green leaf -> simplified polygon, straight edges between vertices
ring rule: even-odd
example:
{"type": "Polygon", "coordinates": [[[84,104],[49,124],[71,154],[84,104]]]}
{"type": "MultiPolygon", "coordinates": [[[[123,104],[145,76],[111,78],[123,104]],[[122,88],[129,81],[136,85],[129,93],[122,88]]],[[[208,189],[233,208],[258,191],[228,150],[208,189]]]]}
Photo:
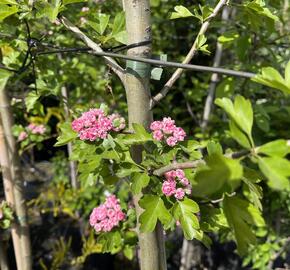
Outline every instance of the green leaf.
{"type": "Polygon", "coordinates": [[[285,94],[290,94],[290,87],[289,78],[290,76],[286,74],[289,74],[290,66],[290,61],[289,61],[286,67],[285,72],[285,79],[283,78],[279,72],[275,69],[271,67],[261,68],[261,73],[252,78],[252,80],[261,84],[277,89],[281,91],[285,94]]]}
{"type": "Polygon", "coordinates": [[[123,248],[123,252],[126,258],[130,260],[132,260],[134,256],[134,250],[136,250],[132,247],[128,245],[125,245],[124,250],[123,248]]]}
{"type": "Polygon", "coordinates": [[[29,112],[34,109],[36,103],[40,97],[40,94],[38,93],[35,92],[37,91],[31,91],[33,92],[29,92],[25,99],[25,103],[27,111],[29,112]]]}
{"type": "Polygon", "coordinates": [[[0,0],[0,5],[5,4],[16,5],[20,5],[14,0],[0,0]]]}
{"type": "Polygon", "coordinates": [[[62,4],[61,5],[61,0],[54,0],[50,3],[45,3],[44,13],[52,23],[53,22],[56,20],[61,8],[62,4]]]}
{"type": "Polygon", "coordinates": [[[139,200],[139,205],[145,210],[140,216],[139,220],[141,224],[140,228],[141,232],[152,232],[155,228],[158,220],[159,220],[163,223],[162,224],[166,226],[170,222],[172,218],[169,212],[166,208],[163,201],[159,196],[151,195],[144,195],[140,201],[139,200]]]}
{"type": "Polygon", "coordinates": [[[188,17],[193,17],[194,15],[185,7],[181,5],[179,5],[174,7],[175,12],[172,12],[170,16],[170,19],[174,19],[188,17]]]}
{"type": "Polygon", "coordinates": [[[222,35],[219,37],[218,38],[218,42],[222,44],[226,43],[230,43],[234,41],[239,37],[239,33],[235,31],[229,31],[227,32],[226,32],[222,35]]]}
{"type": "Polygon", "coordinates": [[[253,112],[252,107],[250,101],[239,95],[235,97],[234,105],[231,100],[227,98],[223,98],[221,99],[219,98],[215,100],[215,104],[216,104],[226,111],[226,112],[229,116],[241,130],[247,134],[250,140],[251,139],[252,141],[251,130],[252,132],[253,118],[253,112]]]}
{"type": "Polygon", "coordinates": [[[6,18],[18,12],[19,9],[18,8],[16,5],[10,6],[2,4],[0,4],[0,22],[1,22],[6,18]]]}
{"type": "MultiPolygon", "coordinates": [[[[247,197],[248,197],[250,201],[252,201],[255,207],[261,210],[263,209],[261,202],[263,192],[261,186],[258,185],[253,182],[252,179],[243,178],[243,181],[248,189],[249,193],[247,197]]],[[[244,190],[245,195],[247,195],[247,192],[244,190]]]]}
{"type": "Polygon", "coordinates": [[[288,145],[286,140],[279,139],[265,144],[257,148],[256,152],[258,153],[262,153],[272,157],[283,157],[290,153],[290,146],[288,145]]]}
{"type": "Polygon", "coordinates": [[[206,165],[199,168],[196,173],[194,178],[195,182],[192,183],[192,194],[196,196],[201,197],[212,195],[225,189],[225,184],[228,184],[232,191],[239,183],[239,181],[243,175],[243,168],[240,164],[238,160],[227,158],[220,154],[212,154],[206,158],[206,165]]]}
{"type": "Polygon", "coordinates": [[[175,219],[180,222],[184,235],[187,240],[192,240],[192,239],[197,237],[197,231],[199,228],[199,222],[195,214],[195,213],[199,212],[199,207],[197,203],[190,199],[186,198],[182,201],[177,201],[173,207],[173,214],[175,219]]]}
{"type": "Polygon", "coordinates": [[[212,206],[208,205],[209,206],[201,206],[200,210],[201,214],[200,213],[201,218],[200,225],[202,230],[208,232],[216,232],[220,230],[221,228],[225,228],[229,227],[225,216],[222,208],[216,208],[212,206]]]}
{"type": "Polygon", "coordinates": [[[62,0],[63,5],[73,4],[74,3],[87,2],[87,0],[62,0]]]}
{"type": "Polygon", "coordinates": [[[194,238],[197,239],[197,240],[202,242],[205,246],[206,247],[209,249],[212,243],[212,240],[201,230],[196,230],[194,238]]]}
{"type": "Polygon", "coordinates": [[[241,255],[245,254],[248,250],[248,245],[255,244],[256,240],[254,233],[253,233],[248,225],[265,226],[265,223],[261,215],[260,211],[247,201],[238,198],[232,197],[225,197],[223,204],[223,209],[229,225],[234,233],[237,244],[238,251],[241,255]]]}
{"type": "Polygon", "coordinates": [[[53,146],[60,146],[64,145],[73,140],[76,138],[77,138],[78,134],[74,131],[73,131],[71,127],[71,123],[67,122],[65,122],[59,125],[59,126],[61,133],[61,134],[57,139],[57,143],[53,146]]]}
{"type": "Polygon", "coordinates": [[[118,34],[120,32],[124,30],[125,30],[125,13],[123,12],[119,12],[115,17],[112,28],[112,36],[114,36],[118,34]]]}
{"type": "Polygon", "coordinates": [[[108,25],[110,17],[111,16],[106,14],[100,13],[99,13],[94,17],[97,22],[88,21],[87,23],[96,31],[101,35],[104,33],[108,25]]]}
{"type": "Polygon", "coordinates": [[[128,31],[124,30],[117,33],[118,34],[113,35],[113,38],[117,41],[123,44],[127,44],[127,40],[128,40],[127,36],[127,32],[128,31]]]}
{"type": "Polygon", "coordinates": [[[150,6],[153,7],[158,7],[160,3],[160,0],[150,0],[150,6]]]}
{"type": "Polygon", "coordinates": [[[109,148],[114,149],[116,147],[116,143],[115,143],[113,138],[109,133],[107,137],[107,138],[104,139],[102,143],[103,147],[106,149],[111,149],[109,148]]]}
{"type": "Polygon", "coordinates": [[[279,18],[270,11],[265,5],[264,1],[259,0],[256,0],[248,2],[245,5],[245,7],[255,12],[256,14],[254,15],[261,15],[269,18],[275,21],[279,21],[279,18]]]}
{"type": "Polygon", "coordinates": [[[211,53],[207,48],[208,48],[208,44],[206,44],[207,38],[203,35],[199,36],[198,37],[198,44],[197,46],[199,51],[200,51],[208,55],[212,54],[211,53]]]}
{"type": "Polygon", "coordinates": [[[216,97],[219,98],[226,97],[230,98],[233,94],[234,90],[234,79],[230,77],[223,79],[218,85],[216,89],[216,97]]]}
{"type": "Polygon", "coordinates": [[[252,148],[251,147],[250,142],[248,138],[237,126],[233,120],[230,120],[229,124],[230,132],[231,137],[235,140],[242,146],[248,149],[252,148]]]}
{"type": "Polygon", "coordinates": [[[265,132],[268,133],[270,129],[270,124],[269,122],[270,118],[268,114],[265,110],[261,104],[259,104],[255,106],[255,122],[260,129],[265,132]]]}
{"type": "Polygon", "coordinates": [[[116,173],[116,176],[120,177],[118,178],[123,178],[130,175],[135,172],[139,172],[142,170],[139,167],[133,164],[129,163],[122,163],[116,173]]]}
{"type": "Polygon", "coordinates": [[[221,145],[219,145],[221,144],[215,141],[209,141],[207,145],[207,151],[209,155],[216,154],[221,154],[221,155],[223,154],[223,150],[221,145]]]}
{"type": "Polygon", "coordinates": [[[277,190],[281,190],[288,189],[289,187],[289,181],[288,177],[290,176],[290,161],[287,160],[283,158],[277,157],[267,157],[263,158],[259,157],[258,160],[259,167],[262,172],[264,175],[268,180],[268,185],[272,188],[277,190]]]}
{"type": "Polygon", "coordinates": [[[285,71],[285,82],[289,89],[290,87],[290,60],[289,60],[286,66],[285,71]]]}
{"type": "Polygon", "coordinates": [[[139,194],[142,190],[144,188],[148,185],[150,181],[150,177],[145,173],[133,173],[131,180],[132,182],[131,186],[132,192],[135,195],[139,194]]]}
{"type": "Polygon", "coordinates": [[[249,137],[251,136],[251,132],[253,123],[253,112],[251,104],[251,102],[243,97],[239,95],[235,98],[234,107],[236,116],[235,117],[237,122],[240,126],[241,129],[244,130],[249,137]]]}
{"type": "Polygon", "coordinates": [[[102,252],[109,252],[113,254],[117,253],[121,249],[122,239],[120,232],[116,231],[114,232],[104,233],[98,237],[98,243],[102,245],[102,252]]]}
{"type": "Polygon", "coordinates": [[[152,135],[147,132],[144,127],[140,124],[133,123],[132,125],[135,132],[134,134],[129,134],[125,136],[124,136],[122,141],[123,143],[131,145],[136,144],[142,144],[146,142],[151,141],[153,140],[152,135]]]}

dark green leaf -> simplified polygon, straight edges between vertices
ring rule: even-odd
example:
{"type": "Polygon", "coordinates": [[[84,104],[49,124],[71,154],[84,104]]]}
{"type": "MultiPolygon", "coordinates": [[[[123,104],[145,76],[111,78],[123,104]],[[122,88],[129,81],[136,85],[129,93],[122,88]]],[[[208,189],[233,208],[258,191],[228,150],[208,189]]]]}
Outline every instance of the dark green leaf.
{"type": "Polygon", "coordinates": [[[123,163],[119,166],[121,167],[117,170],[116,174],[119,178],[123,178],[130,175],[135,172],[139,172],[142,170],[139,167],[133,164],[129,163],[123,163]]]}
{"type": "Polygon", "coordinates": [[[243,168],[240,164],[239,161],[224,157],[223,155],[217,154],[212,154],[206,158],[206,165],[198,169],[195,176],[195,183],[192,183],[192,192],[195,196],[202,197],[212,195],[218,192],[222,192],[226,183],[233,189],[235,189],[239,182],[239,180],[243,175],[243,168]]]}

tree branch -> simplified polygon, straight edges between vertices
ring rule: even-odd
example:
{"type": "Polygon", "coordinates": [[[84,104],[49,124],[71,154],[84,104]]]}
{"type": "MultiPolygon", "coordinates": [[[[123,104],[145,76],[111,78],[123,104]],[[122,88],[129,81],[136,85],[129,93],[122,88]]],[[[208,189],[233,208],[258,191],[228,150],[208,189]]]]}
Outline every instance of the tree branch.
{"type": "MultiPolygon", "coordinates": [[[[189,52],[182,63],[187,64],[191,61],[195,54],[197,50],[198,40],[198,38],[206,32],[209,26],[210,22],[218,13],[221,9],[227,2],[229,0],[220,0],[219,2],[214,9],[213,12],[202,25],[196,38],[189,52]]],[[[151,110],[155,105],[155,104],[161,100],[163,98],[164,98],[178,78],[180,77],[183,71],[182,69],[178,68],[167,82],[159,93],[152,98],[151,103],[151,110]]]]}
{"type": "MultiPolygon", "coordinates": [[[[66,17],[62,16],[61,15],[60,20],[65,27],[70,30],[74,33],[81,39],[82,39],[85,44],[94,51],[99,52],[103,52],[102,48],[87,36],[77,27],[70,22],[66,17]]],[[[110,57],[104,56],[104,58],[107,64],[116,74],[120,79],[123,83],[125,70],[112,58],[110,57]]]]}
{"type": "Polygon", "coordinates": [[[284,252],[289,248],[290,237],[287,237],[284,241],[284,243],[280,250],[274,254],[273,255],[269,263],[268,262],[268,267],[269,269],[273,269],[273,265],[276,259],[278,259],[283,253],[284,252]]]}
{"type": "MultiPolygon", "coordinates": [[[[199,160],[183,162],[181,163],[173,163],[154,170],[153,169],[152,175],[159,176],[161,176],[167,172],[172,170],[181,169],[196,168],[207,163],[202,159],[199,159],[199,160]]],[[[225,154],[224,156],[228,158],[237,159],[244,157],[248,155],[257,151],[258,151],[259,147],[259,146],[251,150],[243,149],[243,150],[236,152],[225,154]]],[[[290,139],[286,141],[286,145],[290,147],[290,139]]]]}
{"type": "MultiPolygon", "coordinates": [[[[201,124],[201,128],[203,132],[206,130],[208,122],[211,112],[213,105],[214,98],[215,94],[215,91],[218,80],[218,74],[214,72],[211,76],[211,80],[209,88],[208,95],[206,99],[203,115],[203,119],[201,124]]],[[[217,46],[214,59],[213,67],[217,67],[220,66],[222,56],[223,48],[222,44],[218,42],[217,41],[217,46]]],[[[226,6],[223,10],[222,15],[222,19],[223,21],[227,21],[229,16],[229,10],[226,6]]],[[[221,33],[225,32],[225,28],[224,25],[221,29],[221,33]]]]}
{"type": "Polygon", "coordinates": [[[153,175],[157,176],[161,176],[165,174],[167,172],[172,170],[181,169],[196,168],[201,165],[205,165],[205,161],[203,160],[194,160],[196,161],[191,161],[180,163],[173,163],[160,168],[153,171],[153,175]]]}

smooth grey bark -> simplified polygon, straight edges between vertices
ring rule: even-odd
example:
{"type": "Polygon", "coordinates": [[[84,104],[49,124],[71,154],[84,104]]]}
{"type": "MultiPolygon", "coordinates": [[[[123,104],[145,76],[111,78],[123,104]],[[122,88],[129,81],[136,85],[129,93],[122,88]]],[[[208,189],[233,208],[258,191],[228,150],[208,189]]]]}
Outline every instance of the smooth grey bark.
{"type": "Polygon", "coordinates": [[[5,138],[9,155],[10,172],[15,186],[14,187],[15,209],[17,218],[20,228],[19,236],[20,236],[23,270],[32,270],[32,260],[30,239],[29,230],[26,207],[25,200],[23,194],[23,179],[21,174],[20,163],[17,149],[15,139],[12,133],[13,121],[13,116],[10,104],[10,100],[7,93],[5,86],[0,88],[0,114],[2,121],[5,138]]]}
{"type": "MultiPolygon", "coordinates": [[[[148,127],[153,118],[150,109],[150,101],[151,97],[149,85],[150,75],[149,69],[150,67],[145,64],[141,64],[134,62],[131,64],[136,66],[127,71],[124,81],[128,107],[128,115],[130,128],[134,122],[135,123],[143,124],[146,127],[148,127]]],[[[128,44],[151,40],[150,7],[150,0],[124,0],[124,6],[126,17],[126,27],[128,39],[128,44]]],[[[166,260],[162,226],[158,223],[156,229],[151,233],[143,233],[138,230],[139,248],[139,261],[141,270],[166,270],[166,260]]],[[[128,55],[134,56],[147,57],[151,57],[151,45],[138,47],[128,50],[128,55]]],[[[141,153],[142,149],[141,145],[132,148],[132,157],[137,162],[141,162],[142,157],[141,153]]],[[[138,219],[143,210],[138,203],[142,195],[133,196],[138,219]]]]}

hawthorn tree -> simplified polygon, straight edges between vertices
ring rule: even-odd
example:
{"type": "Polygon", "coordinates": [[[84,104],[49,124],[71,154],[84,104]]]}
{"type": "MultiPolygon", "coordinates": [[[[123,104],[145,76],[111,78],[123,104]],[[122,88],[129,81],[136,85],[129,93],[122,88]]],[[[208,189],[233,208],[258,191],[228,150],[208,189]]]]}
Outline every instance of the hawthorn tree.
{"type": "MultiPolygon", "coordinates": [[[[119,200],[113,195],[103,196],[90,215],[90,224],[98,235],[97,243],[101,245],[101,251],[113,254],[122,250],[128,258],[132,258],[137,232],[140,268],[144,270],[167,269],[164,239],[164,231],[169,232],[181,228],[186,240],[197,239],[210,248],[211,240],[208,233],[226,231],[232,233],[240,255],[244,255],[256,242],[255,231],[265,229],[266,224],[262,214],[262,187],[270,191],[289,191],[290,164],[286,157],[290,151],[290,144],[286,133],[271,134],[269,116],[273,111],[263,104],[269,102],[268,95],[278,96],[288,106],[290,90],[290,71],[289,52],[281,49],[289,31],[286,26],[288,5],[284,4],[282,12],[278,13],[264,2],[259,0],[236,3],[229,1],[207,1],[198,5],[174,5],[159,1],[139,0],[125,0],[117,5],[104,6],[100,3],[81,1],[24,1],[0,0],[1,37],[2,67],[1,76],[1,117],[5,134],[10,134],[4,143],[12,161],[11,172],[12,181],[16,186],[13,193],[17,218],[25,236],[17,263],[20,269],[31,269],[30,247],[25,210],[19,189],[18,159],[14,145],[17,139],[23,152],[32,145],[38,145],[50,131],[42,124],[54,115],[64,123],[59,124],[60,133],[56,147],[71,143],[70,159],[78,164],[78,180],[82,189],[93,189],[100,185],[118,193],[118,184],[130,191],[119,200]],[[198,34],[188,33],[187,44],[190,48],[182,63],[167,61],[166,56],[160,53],[159,60],[152,58],[152,42],[167,50],[168,45],[177,62],[180,58],[170,41],[171,36],[179,38],[178,23],[186,24],[198,34]],[[4,108],[11,106],[6,98],[8,89],[19,95],[25,93],[26,117],[32,123],[13,127],[16,138],[12,139],[12,124],[12,112],[4,108]],[[49,115],[37,120],[35,116],[45,114],[41,99],[54,95],[66,110],[66,115],[51,109],[49,115]],[[197,54],[210,54],[212,40],[217,41],[213,67],[189,64],[197,54]],[[167,14],[155,12],[152,20],[150,10],[160,10],[163,4],[170,15],[163,30],[166,41],[154,40],[154,33],[160,31],[157,27],[159,17],[165,18],[167,14]],[[265,49],[273,52],[267,41],[270,32],[275,46],[279,47],[277,60],[261,61],[265,49]],[[173,118],[178,111],[178,104],[186,108],[196,126],[176,124],[186,122],[181,118],[175,122],[173,118]],[[205,72],[204,77],[187,75],[186,80],[181,78],[185,69],[205,72]],[[222,120],[211,112],[215,95],[215,105],[224,112],[218,114],[222,120]],[[166,71],[167,81],[162,85],[162,66],[166,71]],[[105,88],[108,95],[101,94],[102,99],[94,96],[105,88]],[[167,67],[177,68],[172,74],[168,75],[167,67]],[[127,55],[115,54],[119,50],[127,50],[127,55]],[[126,129],[124,125],[124,112],[128,113],[126,129]],[[160,90],[151,95],[152,85],[160,90]],[[259,133],[265,132],[271,135],[262,137],[259,133]],[[127,206],[131,200],[134,205],[133,209],[127,206]],[[153,122],[153,113],[156,109],[157,116],[153,122]],[[256,120],[259,131],[253,129],[256,120]],[[223,61],[222,56],[226,52],[228,57],[223,61]],[[172,91],[179,88],[179,96],[172,91]],[[176,22],[175,29],[167,30],[176,22]],[[221,61],[226,68],[219,68],[221,61]],[[225,121],[229,128],[225,133],[225,121]],[[151,84],[151,78],[158,82],[151,84]],[[189,88],[195,86],[195,93],[189,88]],[[126,103],[123,96],[126,92],[126,103]],[[258,64],[253,63],[257,58],[258,64]]],[[[8,166],[1,161],[2,170],[8,166]]],[[[157,36],[162,40],[163,33],[157,36]]]]}

